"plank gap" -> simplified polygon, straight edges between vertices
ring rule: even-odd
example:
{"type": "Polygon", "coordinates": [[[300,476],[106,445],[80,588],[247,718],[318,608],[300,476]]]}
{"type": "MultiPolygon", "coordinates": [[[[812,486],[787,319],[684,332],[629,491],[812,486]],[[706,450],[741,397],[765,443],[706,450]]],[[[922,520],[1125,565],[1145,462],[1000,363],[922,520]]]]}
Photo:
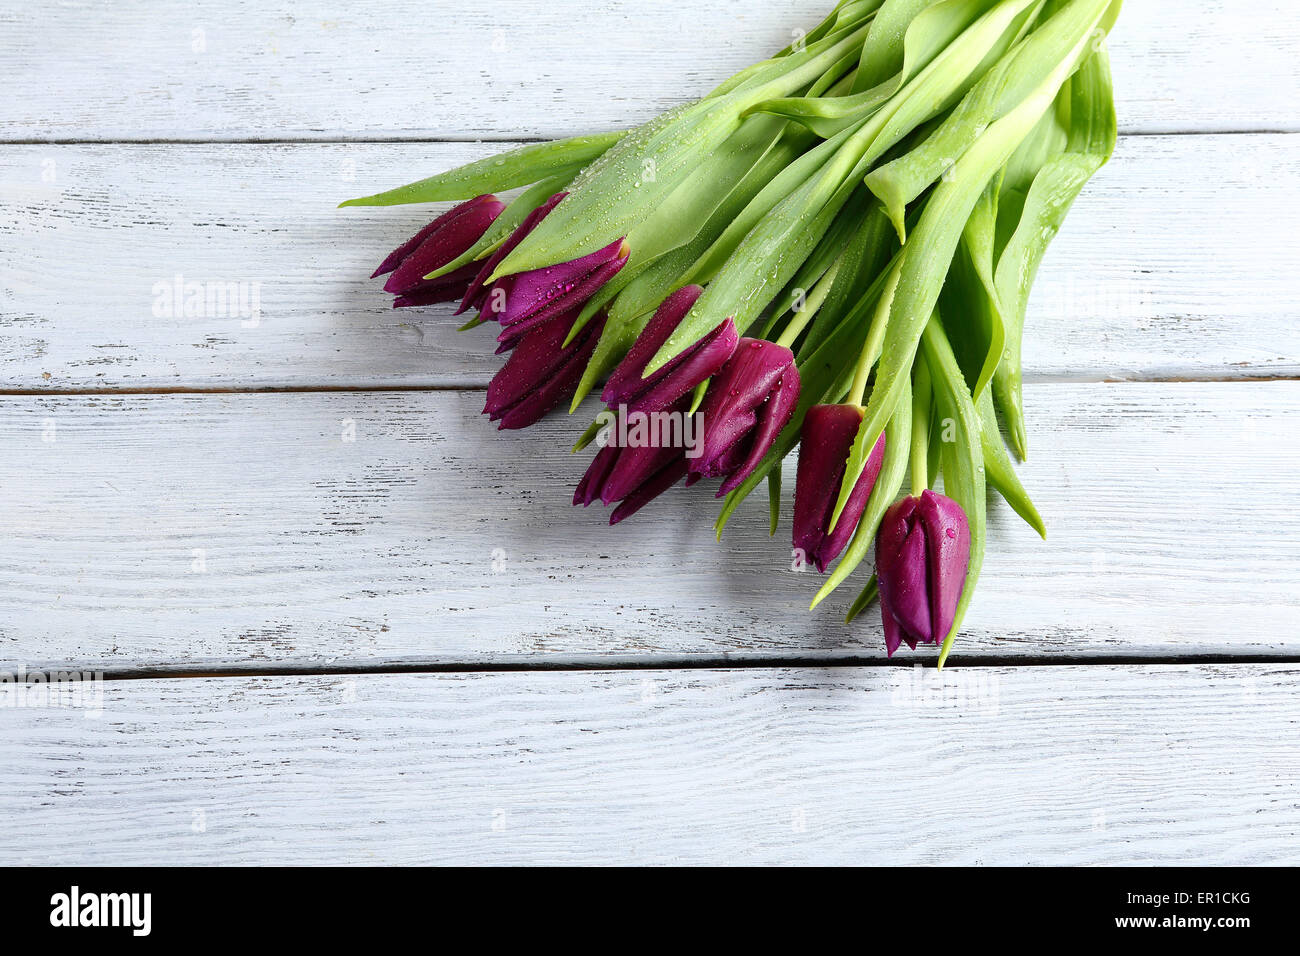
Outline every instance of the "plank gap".
{"type": "MultiPolygon", "coordinates": [[[[371,675],[569,673],[606,673],[648,671],[730,671],[776,669],[874,669],[933,670],[934,659],[906,658],[891,659],[864,655],[777,655],[746,657],[704,657],[700,658],[548,656],[489,662],[453,661],[366,664],[354,661],[323,665],[279,666],[232,665],[197,668],[170,665],[98,669],[69,663],[34,671],[95,671],[106,681],[165,680],[371,675]]],[[[1028,668],[1175,666],[1300,665],[1300,655],[1244,652],[1239,654],[1054,655],[1040,658],[983,655],[949,664],[950,671],[978,668],[1028,668]]]]}
{"type": "MultiPolygon", "coordinates": [[[[227,136],[159,138],[155,137],[67,138],[0,138],[0,146],[181,146],[248,145],[282,146],[305,145],[453,145],[498,143],[512,146],[551,142],[563,137],[495,133],[481,136],[466,135],[426,136],[382,136],[364,135],[352,137],[333,134],[320,136],[282,137],[253,137],[227,136]]],[[[1141,129],[1120,131],[1119,139],[1173,136],[1247,136],[1292,135],[1300,132],[1299,124],[1292,126],[1208,129],[1141,129]]],[[[585,135],[580,132],[567,135],[585,135]]]]}
{"type": "MultiPolygon", "coordinates": [[[[392,384],[261,386],[203,387],[189,386],[125,388],[48,388],[0,389],[0,397],[122,397],[160,395],[314,394],[353,393],[400,393],[481,392],[487,390],[488,382],[478,383],[426,384],[392,384]]],[[[1246,373],[1238,376],[1208,375],[1202,376],[1194,375],[1144,377],[1036,376],[1027,372],[1024,383],[1031,385],[1070,384],[1074,385],[1135,384],[1246,384],[1300,381],[1300,376],[1246,373]]]]}

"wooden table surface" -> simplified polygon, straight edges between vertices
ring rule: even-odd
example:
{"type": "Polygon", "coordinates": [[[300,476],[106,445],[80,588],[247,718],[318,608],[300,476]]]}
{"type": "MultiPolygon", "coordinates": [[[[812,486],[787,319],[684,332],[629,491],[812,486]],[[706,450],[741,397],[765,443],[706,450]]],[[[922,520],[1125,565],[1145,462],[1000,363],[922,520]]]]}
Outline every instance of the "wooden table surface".
{"type": "Polygon", "coordinates": [[[98,707],[0,706],[0,863],[1300,863],[1300,276],[1300,28],[1289,0],[1130,0],[1111,41],[1122,136],[1113,161],[1085,191],[1045,263],[1032,301],[1025,350],[1031,459],[1021,473],[1050,527],[1043,543],[996,504],[985,573],[949,670],[937,675],[926,653],[886,661],[877,617],[842,625],[846,592],[809,615],[815,577],[790,571],[787,524],[772,542],[756,497],[715,545],[710,497],[679,492],[619,529],[567,503],[586,460],[565,450],[585,422],[554,418],[527,433],[497,434],[479,414],[495,361],[486,334],[456,333],[449,308],[394,312],[368,275],[380,256],[431,216],[429,208],[335,209],[336,203],[529,141],[632,125],[689,99],[817,23],[831,0],[374,2],[344,8],[317,0],[22,4],[7,0],[0,16],[0,384],[0,672],[103,671],[98,707]],[[247,314],[197,315],[164,300],[175,281],[244,284],[258,306],[247,314]]]}

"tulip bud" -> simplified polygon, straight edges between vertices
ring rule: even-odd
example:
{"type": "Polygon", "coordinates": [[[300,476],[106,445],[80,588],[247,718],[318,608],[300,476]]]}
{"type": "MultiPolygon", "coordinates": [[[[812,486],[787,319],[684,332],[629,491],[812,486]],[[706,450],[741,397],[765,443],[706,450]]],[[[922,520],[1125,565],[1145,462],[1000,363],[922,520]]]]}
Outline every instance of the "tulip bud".
{"type": "Polygon", "coordinates": [[[703,291],[699,286],[691,285],[678,290],[666,298],[621,363],[609,378],[601,397],[610,408],[625,405],[630,412],[662,410],[673,404],[721,369],[734,351],[739,337],[732,319],[727,319],[708,335],[648,378],[643,377],[644,367],[686,316],[703,291]]]}
{"type": "Polygon", "coordinates": [[[484,412],[493,421],[500,421],[500,430],[519,429],[533,424],[568,398],[573,392],[594,351],[604,325],[603,314],[587,324],[576,339],[566,348],[561,347],[577,315],[577,310],[556,317],[520,337],[510,357],[489,385],[484,412]]]}
{"type": "Polygon", "coordinates": [[[817,405],[809,410],[802,427],[793,519],[793,544],[821,573],[844,550],[854,533],[883,465],[885,439],[883,433],[874,448],[833,530],[829,526],[844,478],[848,459],[863,417],[863,409],[854,405],[817,405]]]}
{"type": "Polygon", "coordinates": [[[460,298],[479,269],[472,264],[435,279],[427,281],[424,276],[452,262],[474,246],[505,208],[505,204],[490,195],[483,195],[457,206],[425,227],[391,253],[373,274],[372,278],[391,273],[384,286],[384,290],[398,296],[394,304],[396,308],[431,304],[460,298]]]}
{"type": "Polygon", "coordinates": [[[480,319],[498,321],[503,328],[499,338],[504,350],[511,348],[523,334],[559,315],[577,310],[626,265],[630,251],[624,239],[619,239],[602,249],[574,260],[526,272],[505,276],[488,286],[487,282],[503,260],[566,197],[568,193],[557,193],[532,212],[488,260],[470,285],[458,313],[473,308],[481,309],[480,319]]]}
{"type": "Polygon", "coordinates": [[[600,250],[582,258],[533,271],[502,277],[488,290],[483,315],[485,319],[496,319],[503,328],[498,341],[506,342],[558,315],[580,309],[586,301],[619,272],[627,262],[630,251],[625,241],[621,239],[600,250]]]}
{"type": "Polygon", "coordinates": [[[700,456],[690,462],[690,474],[697,478],[725,478],[716,496],[722,497],[739,485],[753,472],[794,413],[800,392],[800,379],[793,354],[788,348],[763,340],[742,338],[732,356],[711,381],[701,410],[704,429],[703,449],[700,456]]]}
{"type": "Polygon", "coordinates": [[[553,195],[540,206],[533,210],[492,255],[488,258],[471,283],[456,314],[461,314],[471,309],[483,309],[488,294],[487,281],[501,262],[568,194],[561,192],[553,195]]]}
{"type": "Polygon", "coordinates": [[[971,538],[967,515],[954,500],[926,489],[919,497],[908,497],[895,504],[885,515],[878,534],[876,566],[887,650],[891,658],[904,641],[913,649],[919,644],[940,644],[952,629],[969,567],[971,538]]]}
{"type": "MultiPolygon", "coordinates": [[[[612,440],[598,452],[578,486],[573,499],[574,505],[588,506],[598,499],[605,505],[620,502],[610,517],[610,525],[617,524],[634,514],[686,476],[688,460],[684,446],[659,444],[657,440],[641,445],[619,446],[616,440],[612,440]]],[[[684,398],[668,411],[684,416],[690,404],[684,398]]],[[[687,485],[694,483],[688,478],[687,485]]]]}

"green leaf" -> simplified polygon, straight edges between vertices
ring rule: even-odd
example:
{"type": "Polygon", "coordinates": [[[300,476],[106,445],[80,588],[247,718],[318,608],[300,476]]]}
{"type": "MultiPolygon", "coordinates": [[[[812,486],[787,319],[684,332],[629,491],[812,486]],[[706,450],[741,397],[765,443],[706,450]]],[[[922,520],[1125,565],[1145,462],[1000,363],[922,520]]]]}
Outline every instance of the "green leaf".
{"type": "Polygon", "coordinates": [[[923,355],[917,355],[914,365],[911,387],[912,420],[911,443],[911,493],[916,496],[932,486],[935,477],[931,469],[938,461],[938,448],[936,441],[942,430],[934,427],[934,394],[933,379],[928,363],[923,355]]]}
{"type": "Polygon", "coordinates": [[[633,250],[626,266],[585,304],[564,342],[570,344],[589,321],[648,270],[653,270],[653,277],[637,286],[638,291],[673,285],[653,300],[638,304],[639,308],[622,311],[633,316],[653,307],[670,291],[689,282],[678,278],[719,236],[762,188],[799,156],[811,139],[805,135],[781,135],[779,130],[763,130],[762,120],[752,123],[747,121],[729,142],[730,149],[720,153],[716,161],[705,166],[705,177],[689,180],[677,193],[709,185],[709,200],[699,200],[694,210],[687,208],[680,217],[678,241],[669,241],[672,226],[660,229],[656,240],[651,229],[643,238],[628,238],[633,250]],[[663,257],[672,258],[672,266],[656,268],[663,257]]]}
{"type": "Polygon", "coordinates": [[[598,416],[580,436],[571,449],[570,453],[575,454],[584,450],[596,439],[604,425],[604,424],[598,416]]]}
{"type": "Polygon", "coordinates": [[[954,441],[942,441],[940,454],[945,494],[964,509],[969,523],[971,540],[970,559],[965,583],[959,602],[951,631],[945,636],[939,658],[939,667],[943,667],[974,594],[983,563],[986,533],[986,493],[982,427],[965,379],[943,329],[942,323],[937,315],[926,326],[922,338],[925,355],[933,376],[936,415],[940,420],[951,419],[954,424],[954,441]]]}
{"type": "MultiPolygon", "coordinates": [[[[978,67],[994,53],[1024,8],[1034,0],[1005,0],[971,26],[860,127],[855,128],[832,158],[813,176],[773,208],[743,240],[710,287],[646,367],[647,374],[654,373],[729,316],[742,332],[802,263],[871,164],[976,82],[978,67]]],[[[978,10],[973,0],[947,0],[944,7],[978,10]]],[[[966,208],[961,223],[970,216],[966,208]]]]}
{"type": "Polygon", "coordinates": [[[465,165],[420,181],[370,196],[344,201],[340,206],[382,206],[470,199],[482,194],[499,192],[531,184],[570,168],[579,167],[598,159],[626,135],[623,131],[576,137],[554,142],[530,145],[465,165]]]}
{"type": "Polygon", "coordinates": [[[769,536],[774,537],[778,529],[781,506],[782,476],[782,464],[778,462],[768,474],[769,504],[769,536]]]}
{"type": "Polygon", "coordinates": [[[864,175],[877,160],[919,126],[946,111],[969,92],[1013,43],[1027,14],[1027,8],[1039,0],[1003,0],[999,4],[987,0],[946,0],[931,8],[918,22],[932,15],[943,20],[933,48],[935,54],[868,122],[862,134],[870,143],[854,175],[864,175]]]}
{"type": "MultiPolygon", "coordinates": [[[[771,210],[812,177],[828,163],[851,133],[847,132],[822,143],[802,154],[773,176],[768,182],[732,220],[721,235],[710,245],[688,272],[685,282],[704,284],[712,280],[731,257],[744,239],[771,210]]],[[[804,136],[809,143],[814,138],[803,130],[788,135],[804,136]]]]}
{"type": "Polygon", "coordinates": [[[835,34],[808,47],[807,52],[767,61],[747,83],[722,96],[693,103],[671,110],[627,135],[581,174],[566,199],[500,264],[493,278],[533,270],[587,255],[632,232],[637,225],[645,221],[695,171],[702,158],[717,150],[739,127],[742,114],[754,103],[805,87],[817,79],[860,39],[866,28],[837,39],[835,34]]]}
{"type": "MultiPolygon", "coordinates": [[[[894,239],[892,227],[879,204],[873,204],[845,248],[839,267],[822,307],[821,316],[838,319],[860,302],[896,251],[897,243],[894,239]]],[[[819,320],[809,331],[805,342],[812,348],[817,347],[832,327],[831,321],[819,320]]]]}
{"type": "MultiPolygon", "coordinates": [[[[840,0],[836,7],[821,24],[803,37],[801,45],[806,48],[807,44],[823,39],[831,33],[852,26],[876,13],[877,9],[881,6],[882,0],[840,0]]],[[[796,51],[796,45],[792,44],[779,52],[777,56],[788,56],[796,51]]]]}
{"type": "Polygon", "coordinates": [[[999,303],[993,288],[993,251],[996,220],[995,208],[997,187],[1001,177],[1000,173],[995,176],[975,206],[954,256],[940,296],[940,311],[947,317],[951,343],[973,393],[984,390],[1002,356],[1005,338],[999,303]]]}
{"type": "Polygon", "coordinates": [[[792,277],[818,244],[842,204],[827,201],[826,180],[811,179],[784,200],[751,231],[646,367],[646,375],[652,374],[728,318],[732,319],[741,335],[792,277]]]}
{"type": "Polygon", "coordinates": [[[1114,150],[1117,132],[1109,61],[1103,45],[1085,61],[1058,99],[1057,114],[1066,113],[1068,134],[1065,151],[1045,164],[1032,179],[1015,225],[1007,241],[996,266],[995,279],[1006,324],[1006,353],[993,378],[993,391],[1005,418],[1013,447],[1022,460],[1027,457],[1027,437],[1023,414],[1021,348],[1024,323],[1030,290],[1046,249],[1059,230],[1073,202],[1089,179],[1108,161],[1114,150]]]}
{"type": "Polygon", "coordinates": [[[799,124],[817,136],[827,140],[839,135],[873,114],[897,91],[897,83],[892,81],[865,92],[848,96],[832,97],[814,96],[768,100],[753,107],[752,112],[772,114],[799,124]]]}
{"type": "Polygon", "coordinates": [[[629,265],[651,262],[660,256],[691,241],[729,196],[781,137],[786,124],[772,117],[757,116],[744,120],[734,134],[715,151],[698,163],[693,172],[646,218],[634,226],[626,236],[632,251],[629,265]]]}
{"type": "MultiPolygon", "coordinates": [[[[795,308],[800,298],[806,299],[810,292],[839,260],[856,234],[862,231],[862,225],[867,218],[869,207],[878,205],[866,190],[858,190],[836,215],[815,248],[775,300],[778,309],[783,312],[795,308]]],[[[831,286],[827,286],[827,295],[831,286]]]]}
{"type": "Polygon", "coordinates": [[[975,402],[980,419],[983,454],[987,481],[1007,502],[1042,538],[1046,539],[1046,528],[1042,519],[1019,479],[1003,441],[996,418],[991,391],[987,389],[975,402]]]}
{"type": "Polygon", "coordinates": [[[945,431],[947,424],[939,418],[937,405],[932,405],[931,412],[931,419],[929,432],[928,465],[926,477],[926,487],[935,488],[942,465],[942,454],[945,431]]]}
{"type": "MultiPolygon", "coordinates": [[[[897,71],[888,75],[880,74],[880,81],[869,88],[859,86],[848,96],[829,98],[813,96],[769,100],[754,106],[755,110],[776,114],[800,123],[823,138],[832,136],[872,115],[897,94],[904,85],[951,47],[956,38],[993,5],[997,0],[945,0],[939,3],[928,0],[919,6],[927,7],[913,17],[917,4],[912,0],[900,4],[887,4],[883,12],[908,17],[906,32],[897,31],[878,17],[873,24],[860,57],[863,63],[898,64],[897,71]]],[[[861,67],[857,76],[864,75],[861,67]]]]}
{"type": "MultiPolygon", "coordinates": [[[[770,81],[774,71],[789,66],[778,61],[795,62],[798,57],[813,54],[842,39],[865,25],[880,4],[880,0],[853,0],[841,4],[820,26],[797,42],[780,51],[771,59],[751,66],[730,78],[710,93],[705,99],[717,99],[734,92],[746,90],[770,81]]],[[[827,70],[832,72],[840,67],[843,57],[827,70]]],[[[817,83],[826,82],[824,75],[817,83]]]]}
{"type": "Polygon", "coordinates": [[[934,5],[934,0],[886,0],[877,13],[862,47],[860,64],[853,91],[859,93],[888,81],[903,71],[906,61],[906,35],[916,18],[934,5]]]}
{"type": "MultiPolygon", "coordinates": [[[[883,430],[909,373],[925,325],[934,308],[965,225],[986,186],[1048,109],[1092,40],[1091,27],[1082,30],[1069,54],[1059,60],[1047,79],[1019,104],[990,126],[952,167],[951,174],[935,185],[914,231],[902,250],[899,286],[891,302],[885,339],[860,438],[869,448],[883,430]]],[[[1075,0],[1075,3],[1090,3],[1097,10],[1093,24],[1100,21],[1106,7],[1104,0],[1075,0]]],[[[848,494],[842,492],[836,511],[841,511],[848,494]]]]}
{"type": "Polygon", "coordinates": [[[1001,179],[996,175],[978,201],[964,230],[962,240],[963,254],[958,256],[972,271],[979,293],[971,299],[971,310],[985,343],[984,354],[972,391],[973,397],[978,398],[989,384],[1002,357],[1006,338],[1005,326],[994,278],[994,250],[996,235],[998,193],[1001,179]]]}
{"type": "MultiPolygon", "coordinates": [[[[851,398],[852,402],[860,402],[866,386],[869,372],[880,352],[882,341],[887,332],[888,320],[901,276],[902,256],[901,251],[885,277],[878,300],[875,304],[867,338],[857,361],[851,398]]],[[[860,477],[879,437],[879,432],[872,433],[868,428],[868,417],[864,410],[863,418],[848,455],[844,479],[829,524],[831,531],[836,527],[848,502],[851,491],[860,477]]]]}
{"type": "MultiPolygon", "coordinates": [[[[1076,0],[1008,49],[971,89],[943,123],[918,147],[868,175],[867,185],[881,198],[902,236],[904,209],[950,169],[982,135],[986,129],[1015,108],[1058,71],[1063,61],[1076,62],[1081,48],[1079,39],[1106,22],[1110,0],[1076,0]]],[[[1003,42],[1017,38],[1022,31],[1015,28],[1002,36],[1003,42]]],[[[1024,27],[1023,19],[1013,26],[1024,27]]]]}
{"type": "Polygon", "coordinates": [[[845,618],[845,623],[850,624],[859,616],[875,601],[879,594],[878,578],[874,572],[866,585],[849,608],[845,618]]]}

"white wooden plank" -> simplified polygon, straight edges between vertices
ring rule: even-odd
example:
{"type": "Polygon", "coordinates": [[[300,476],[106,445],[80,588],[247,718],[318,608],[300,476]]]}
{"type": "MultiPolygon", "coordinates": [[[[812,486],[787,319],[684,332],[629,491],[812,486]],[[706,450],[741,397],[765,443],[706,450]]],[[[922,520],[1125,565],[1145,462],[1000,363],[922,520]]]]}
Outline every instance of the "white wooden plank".
{"type": "Polygon", "coordinates": [[[775,864],[1294,864],[1300,861],[1300,672],[1293,667],[1235,665],[1228,667],[1069,667],[975,668],[945,673],[888,668],[332,677],[108,682],[98,718],[70,709],[0,709],[0,862],[8,864],[775,864]]]}
{"type": "MultiPolygon", "coordinates": [[[[619,0],[496,0],[487,4],[465,0],[379,0],[351,10],[320,0],[262,3],[251,0],[209,0],[180,7],[162,0],[126,4],[74,3],[20,5],[4,14],[5,43],[0,52],[0,136],[10,139],[313,138],[368,137],[544,137],[631,126],[712,89],[721,79],[788,44],[798,30],[811,29],[832,6],[831,0],[772,0],[759,6],[739,0],[701,4],[680,0],[648,4],[619,0]]],[[[1119,112],[1125,131],[1298,129],[1293,92],[1300,83],[1300,34],[1290,0],[1143,0],[1128,4],[1112,39],[1119,112]]]]}
{"type": "MultiPolygon", "coordinates": [[[[571,508],[572,489],[589,459],[566,452],[582,423],[553,419],[530,431],[497,435],[481,415],[477,391],[133,396],[11,397],[0,399],[0,482],[6,490],[0,510],[0,659],[16,664],[75,661],[110,667],[305,666],[429,662],[607,661],[884,655],[876,611],[849,627],[839,622],[866,573],[812,614],[805,610],[819,579],[789,570],[789,499],[778,538],[768,539],[762,494],[742,508],[719,546],[710,531],[717,506],[706,489],[675,490],[638,518],[611,530],[602,511],[571,508]]],[[[993,506],[988,562],[956,657],[1295,653],[1300,587],[1300,509],[1294,508],[1300,383],[1043,385],[1027,388],[1033,460],[1022,473],[1051,529],[1043,543],[999,502],[993,506]]]]}
{"type": "MultiPolygon", "coordinates": [[[[291,146],[0,146],[0,389],[224,388],[336,385],[484,385],[498,364],[487,334],[456,334],[450,307],[395,312],[369,275],[377,260],[434,213],[425,208],[335,210],[338,199],[456,165],[497,148],[480,144],[291,146]],[[259,312],[195,316],[172,310],[155,287],[172,285],[178,275],[193,283],[242,282],[250,303],[255,290],[259,312]]],[[[1300,374],[1300,283],[1293,264],[1300,259],[1300,136],[1142,137],[1122,141],[1116,159],[1083,194],[1044,265],[1031,309],[1025,363],[1032,378],[1220,377],[1300,374]]]]}

